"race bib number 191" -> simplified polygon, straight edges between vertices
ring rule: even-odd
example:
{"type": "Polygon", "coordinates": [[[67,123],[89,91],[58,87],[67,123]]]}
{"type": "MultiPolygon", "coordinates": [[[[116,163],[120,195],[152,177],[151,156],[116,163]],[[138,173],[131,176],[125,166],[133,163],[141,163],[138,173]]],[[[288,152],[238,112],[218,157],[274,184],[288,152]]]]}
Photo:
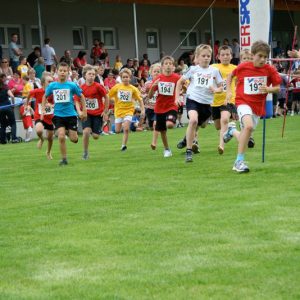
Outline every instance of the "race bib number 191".
{"type": "Polygon", "coordinates": [[[194,76],[194,80],[196,88],[197,87],[208,88],[213,85],[213,80],[211,74],[201,74],[196,73],[194,76]]]}
{"type": "Polygon", "coordinates": [[[70,102],[70,90],[68,89],[61,89],[59,90],[55,90],[53,91],[53,95],[55,103],[65,103],[70,102]]]}
{"type": "Polygon", "coordinates": [[[158,85],[158,90],[159,94],[169,96],[173,96],[175,87],[175,83],[171,82],[159,82],[158,85]]]}
{"type": "Polygon", "coordinates": [[[244,93],[250,95],[257,94],[261,94],[261,92],[259,90],[259,89],[262,85],[267,83],[267,77],[265,76],[261,76],[263,77],[245,77],[244,80],[244,93]]]}

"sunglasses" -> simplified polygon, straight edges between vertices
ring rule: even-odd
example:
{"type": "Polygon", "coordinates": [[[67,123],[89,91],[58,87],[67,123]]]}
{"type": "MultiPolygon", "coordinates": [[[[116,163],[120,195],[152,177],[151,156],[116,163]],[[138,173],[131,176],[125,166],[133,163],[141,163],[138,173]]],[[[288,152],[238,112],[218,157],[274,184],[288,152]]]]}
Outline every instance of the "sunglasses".
{"type": "Polygon", "coordinates": [[[8,63],[8,61],[2,61],[2,63],[8,63]]]}

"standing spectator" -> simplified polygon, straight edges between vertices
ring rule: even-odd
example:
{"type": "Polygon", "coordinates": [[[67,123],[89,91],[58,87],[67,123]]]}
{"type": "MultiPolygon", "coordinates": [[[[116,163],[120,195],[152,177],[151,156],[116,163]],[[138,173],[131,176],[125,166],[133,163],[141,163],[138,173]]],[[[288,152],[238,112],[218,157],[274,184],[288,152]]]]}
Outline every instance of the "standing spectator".
{"type": "Polygon", "coordinates": [[[114,69],[118,70],[119,72],[123,66],[122,60],[120,55],[117,55],[115,60],[114,69]]]}
{"type": "Polygon", "coordinates": [[[43,57],[39,57],[37,61],[37,63],[34,67],[34,69],[36,73],[36,77],[40,79],[42,78],[42,75],[45,70],[44,62],[44,58],[43,57]]]}
{"type": "Polygon", "coordinates": [[[132,58],[128,58],[127,61],[126,65],[125,65],[120,69],[122,70],[123,68],[127,68],[131,70],[132,74],[136,71],[135,70],[133,66],[133,60],[132,58]]]}
{"type": "Polygon", "coordinates": [[[279,41],[277,41],[277,45],[274,49],[273,47],[273,57],[276,57],[281,55],[284,51],[281,47],[281,42],[279,41]]]}
{"type": "Polygon", "coordinates": [[[39,47],[35,47],[33,51],[33,52],[30,53],[27,58],[27,61],[31,67],[34,67],[37,63],[38,58],[41,56],[41,48],[39,47]]]}
{"type": "Polygon", "coordinates": [[[81,77],[83,67],[87,64],[86,57],[86,52],[84,51],[79,51],[78,55],[77,56],[74,60],[73,62],[74,66],[78,71],[81,77]]]}
{"type": "Polygon", "coordinates": [[[45,61],[46,71],[50,72],[51,70],[51,66],[58,63],[58,62],[54,48],[50,46],[50,39],[48,38],[47,37],[44,41],[45,44],[43,48],[42,46],[41,53],[45,61]]]}
{"type": "Polygon", "coordinates": [[[104,60],[107,55],[107,51],[104,47],[104,43],[99,41],[99,39],[94,39],[93,45],[94,43],[94,45],[91,50],[90,57],[93,61],[93,63],[94,65],[102,60],[104,60]]]}
{"type": "Polygon", "coordinates": [[[10,64],[12,68],[13,72],[15,72],[19,64],[19,59],[22,54],[22,52],[20,48],[19,48],[17,44],[18,40],[18,34],[14,33],[11,36],[11,41],[9,44],[9,50],[10,64]]]}
{"type": "Polygon", "coordinates": [[[12,75],[13,77],[13,72],[11,68],[10,66],[9,68],[9,62],[7,58],[2,58],[1,63],[0,70],[0,74],[2,74],[2,73],[6,75],[7,79],[11,79],[12,75]]]}
{"type": "Polygon", "coordinates": [[[235,65],[238,65],[239,63],[240,51],[240,47],[237,39],[233,39],[232,42],[232,59],[231,63],[235,65]]]}
{"type": "Polygon", "coordinates": [[[148,54],[143,54],[143,57],[139,64],[142,65],[145,63],[142,61],[147,60],[147,64],[150,69],[151,64],[150,60],[148,58],[148,54]]]}
{"type": "Polygon", "coordinates": [[[144,78],[146,80],[147,80],[149,69],[150,68],[148,64],[148,60],[147,59],[143,59],[141,62],[141,66],[140,64],[138,71],[138,76],[137,76],[139,79],[144,78]]]}
{"type": "Polygon", "coordinates": [[[61,57],[60,62],[64,62],[68,64],[69,66],[69,67],[73,69],[74,68],[73,59],[71,56],[71,51],[69,50],[65,50],[64,52],[64,56],[61,57]]]}

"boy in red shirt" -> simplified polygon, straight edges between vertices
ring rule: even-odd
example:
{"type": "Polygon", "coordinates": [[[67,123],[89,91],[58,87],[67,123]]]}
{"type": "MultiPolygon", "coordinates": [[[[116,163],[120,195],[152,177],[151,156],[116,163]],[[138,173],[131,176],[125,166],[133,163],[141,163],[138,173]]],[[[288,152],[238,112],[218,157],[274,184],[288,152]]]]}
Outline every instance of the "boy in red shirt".
{"type": "Polygon", "coordinates": [[[150,88],[148,96],[151,100],[156,90],[158,93],[154,109],[156,116],[156,124],[155,131],[160,131],[163,144],[165,149],[164,152],[164,157],[171,157],[172,153],[169,147],[167,137],[167,128],[171,129],[175,126],[176,122],[178,108],[175,102],[175,89],[177,81],[180,79],[180,75],[174,73],[175,67],[175,63],[174,59],[170,56],[164,56],[161,61],[162,70],[162,74],[159,74],[154,82],[150,88]]]}
{"type": "MultiPolygon", "coordinates": [[[[227,86],[231,85],[232,79],[235,75],[237,79],[236,96],[235,101],[239,118],[241,125],[241,131],[239,134],[234,126],[229,126],[223,137],[226,144],[234,135],[238,140],[238,151],[237,158],[233,166],[233,170],[239,173],[245,173],[250,171],[244,160],[248,142],[252,132],[256,127],[261,116],[265,116],[265,106],[266,98],[268,93],[278,93],[280,88],[281,78],[276,69],[272,66],[266,64],[270,51],[269,45],[262,41],[258,41],[252,44],[251,50],[253,57],[253,61],[240,64],[227,78],[227,86]]],[[[231,99],[231,90],[227,88],[227,100],[231,99]]]]}

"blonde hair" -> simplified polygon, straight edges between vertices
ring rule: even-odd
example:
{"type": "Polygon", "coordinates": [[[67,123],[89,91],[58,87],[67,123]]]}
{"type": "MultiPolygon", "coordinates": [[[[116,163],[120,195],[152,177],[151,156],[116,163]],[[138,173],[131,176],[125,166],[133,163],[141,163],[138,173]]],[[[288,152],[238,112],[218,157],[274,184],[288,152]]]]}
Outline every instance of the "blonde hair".
{"type": "Polygon", "coordinates": [[[85,77],[85,76],[88,71],[92,71],[92,70],[96,73],[95,67],[91,65],[88,64],[84,66],[82,72],[82,76],[85,77]]]}
{"type": "Polygon", "coordinates": [[[119,74],[122,78],[123,73],[125,73],[129,75],[131,78],[132,74],[132,71],[131,70],[127,68],[123,68],[119,73],[119,74]]]}
{"type": "Polygon", "coordinates": [[[41,84],[44,85],[45,85],[46,79],[47,77],[51,77],[52,79],[52,74],[50,72],[44,71],[42,74],[41,80],[41,84]]]}
{"type": "Polygon", "coordinates": [[[149,72],[150,76],[155,68],[160,68],[161,70],[161,64],[160,63],[156,63],[154,65],[153,63],[150,67],[149,72]]]}
{"type": "Polygon", "coordinates": [[[210,52],[211,55],[212,53],[212,49],[210,45],[206,44],[201,44],[197,46],[195,50],[195,56],[197,56],[204,50],[206,50],[210,52]]]}

